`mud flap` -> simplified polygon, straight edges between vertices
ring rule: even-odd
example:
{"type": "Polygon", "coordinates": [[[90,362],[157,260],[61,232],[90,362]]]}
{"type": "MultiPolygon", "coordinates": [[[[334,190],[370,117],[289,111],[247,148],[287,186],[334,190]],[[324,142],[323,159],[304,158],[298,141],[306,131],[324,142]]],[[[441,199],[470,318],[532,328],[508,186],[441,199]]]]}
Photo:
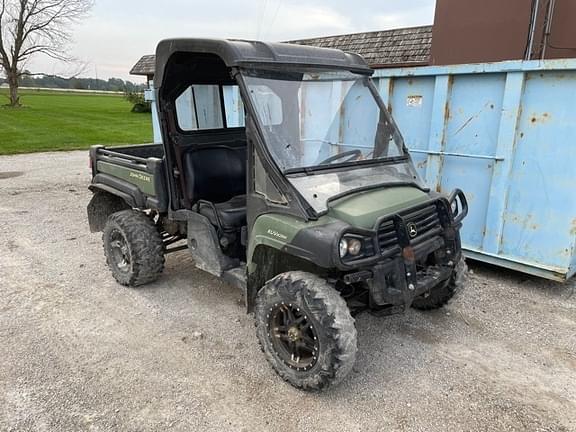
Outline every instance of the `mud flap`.
{"type": "Polygon", "coordinates": [[[103,231],[105,225],[107,220],[110,215],[119,211],[130,209],[131,207],[121,198],[104,191],[97,190],[94,193],[87,207],[87,212],[90,231],[93,233],[103,231]]]}
{"type": "Polygon", "coordinates": [[[235,287],[241,290],[244,300],[246,303],[247,295],[247,288],[246,265],[242,264],[237,267],[227,270],[223,273],[222,277],[226,282],[235,287]]]}
{"type": "Polygon", "coordinates": [[[198,214],[194,213],[194,217],[188,220],[187,231],[187,241],[189,250],[195,262],[196,267],[220,278],[225,271],[233,268],[239,266],[239,260],[233,259],[223,254],[219,242],[215,227],[204,217],[198,214]]]}

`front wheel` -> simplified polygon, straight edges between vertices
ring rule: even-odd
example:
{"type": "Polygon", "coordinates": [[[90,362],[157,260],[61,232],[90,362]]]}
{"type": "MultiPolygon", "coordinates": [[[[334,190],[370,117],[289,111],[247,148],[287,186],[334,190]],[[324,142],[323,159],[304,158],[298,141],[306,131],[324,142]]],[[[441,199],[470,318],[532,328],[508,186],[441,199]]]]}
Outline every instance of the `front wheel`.
{"type": "Polygon", "coordinates": [[[341,381],[353,367],[357,350],[357,334],[353,319],[344,300],[334,288],[323,279],[309,273],[295,271],[281,274],[269,281],[259,292],[256,300],[255,315],[258,339],[267,359],[278,375],[295,387],[307,390],[315,390],[324,389],[341,381]]]}
{"type": "Polygon", "coordinates": [[[451,276],[448,281],[442,282],[433,288],[428,292],[414,299],[412,303],[413,308],[421,310],[428,310],[437,309],[448,303],[456,293],[463,289],[468,271],[464,258],[462,257],[456,266],[451,276]]]}

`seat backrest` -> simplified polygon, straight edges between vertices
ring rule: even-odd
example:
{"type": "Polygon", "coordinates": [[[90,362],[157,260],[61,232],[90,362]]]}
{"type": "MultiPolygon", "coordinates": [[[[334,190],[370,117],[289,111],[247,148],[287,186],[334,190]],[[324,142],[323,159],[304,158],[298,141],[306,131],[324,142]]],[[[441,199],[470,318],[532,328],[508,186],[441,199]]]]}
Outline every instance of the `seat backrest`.
{"type": "Polygon", "coordinates": [[[203,200],[219,203],[227,201],[233,197],[239,195],[246,194],[246,166],[247,160],[246,147],[239,147],[213,145],[203,148],[198,148],[186,153],[184,157],[184,163],[188,188],[188,198],[193,203],[203,200]]]}

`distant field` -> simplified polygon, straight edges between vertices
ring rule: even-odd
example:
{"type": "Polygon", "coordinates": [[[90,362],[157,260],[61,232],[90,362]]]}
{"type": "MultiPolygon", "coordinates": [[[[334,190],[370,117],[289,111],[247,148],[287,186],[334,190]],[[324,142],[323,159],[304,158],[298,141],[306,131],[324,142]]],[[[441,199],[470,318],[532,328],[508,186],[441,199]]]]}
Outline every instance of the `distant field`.
{"type": "Polygon", "coordinates": [[[7,89],[0,89],[0,154],[9,154],[61,150],[85,149],[94,144],[126,144],[152,142],[151,115],[130,113],[131,104],[124,100],[122,96],[114,95],[71,93],[62,93],[46,91],[21,91],[21,100],[24,106],[20,109],[10,109],[1,106],[7,103],[7,89]]]}

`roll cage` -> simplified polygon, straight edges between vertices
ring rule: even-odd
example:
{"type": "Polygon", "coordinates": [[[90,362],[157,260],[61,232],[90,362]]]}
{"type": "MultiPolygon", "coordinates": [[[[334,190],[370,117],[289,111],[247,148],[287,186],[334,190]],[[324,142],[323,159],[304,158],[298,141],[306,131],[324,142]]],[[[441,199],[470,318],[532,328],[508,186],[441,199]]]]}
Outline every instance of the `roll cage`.
{"type": "MultiPolygon", "coordinates": [[[[248,212],[248,230],[255,218],[264,213],[271,212],[290,214],[306,220],[316,219],[318,215],[278,169],[265,146],[264,137],[256,118],[256,114],[240,72],[241,68],[264,69],[288,67],[296,68],[340,69],[370,76],[373,72],[360,56],[336,50],[298,45],[239,40],[197,39],[169,39],[159,43],[156,54],[156,74],[154,80],[165,152],[171,211],[193,208],[203,201],[212,202],[210,196],[193,190],[199,183],[191,179],[190,168],[195,162],[186,162],[210,148],[229,148],[214,157],[229,160],[229,155],[236,154],[230,159],[240,159],[245,153],[246,167],[238,171],[233,183],[237,184],[242,172],[246,174],[245,185],[246,207],[254,211],[248,212]],[[212,121],[211,125],[220,127],[201,128],[196,118],[196,127],[185,130],[178,118],[178,98],[192,86],[214,86],[219,99],[220,122],[212,121]],[[224,87],[236,87],[246,115],[246,122],[229,127],[224,87]]],[[[228,169],[235,163],[231,163],[220,169],[228,169]]],[[[196,116],[199,108],[195,105],[193,110],[196,116]]]]}

